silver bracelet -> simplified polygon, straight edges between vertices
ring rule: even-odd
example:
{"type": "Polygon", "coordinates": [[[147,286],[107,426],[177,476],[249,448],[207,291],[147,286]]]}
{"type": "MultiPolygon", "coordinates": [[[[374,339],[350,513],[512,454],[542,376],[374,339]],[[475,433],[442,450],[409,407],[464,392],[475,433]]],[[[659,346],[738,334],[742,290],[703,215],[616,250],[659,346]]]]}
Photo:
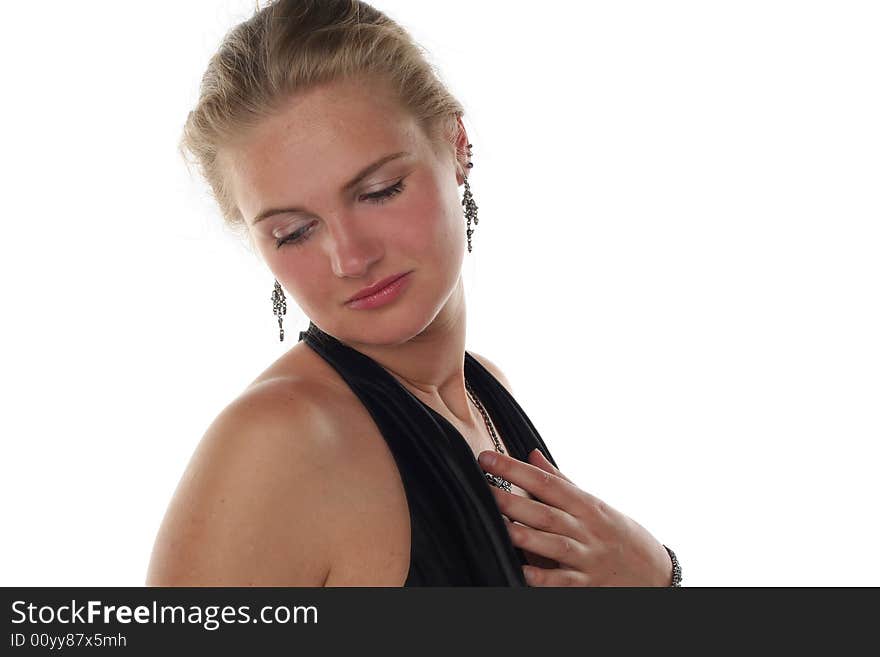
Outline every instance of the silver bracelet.
{"type": "Polygon", "coordinates": [[[670,587],[681,587],[682,572],[681,567],[675,554],[670,548],[663,544],[671,559],[672,565],[672,582],[670,587]]]}

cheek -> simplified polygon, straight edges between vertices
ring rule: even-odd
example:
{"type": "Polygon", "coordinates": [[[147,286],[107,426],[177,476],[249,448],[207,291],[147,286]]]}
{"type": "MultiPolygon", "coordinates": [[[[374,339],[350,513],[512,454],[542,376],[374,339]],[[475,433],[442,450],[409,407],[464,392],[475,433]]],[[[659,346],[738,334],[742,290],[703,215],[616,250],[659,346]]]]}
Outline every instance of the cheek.
{"type": "Polygon", "coordinates": [[[290,251],[298,247],[287,246],[277,250],[273,247],[263,248],[263,254],[277,278],[296,303],[306,311],[314,305],[314,301],[326,297],[330,290],[323,289],[330,277],[326,258],[312,249],[299,249],[291,255],[290,251]]]}
{"type": "Polygon", "coordinates": [[[445,259],[454,253],[456,245],[460,241],[459,230],[461,219],[456,213],[455,199],[450,200],[434,187],[416,197],[411,195],[406,204],[402,205],[394,223],[394,243],[398,244],[403,253],[428,255],[439,254],[440,259],[445,259]]]}

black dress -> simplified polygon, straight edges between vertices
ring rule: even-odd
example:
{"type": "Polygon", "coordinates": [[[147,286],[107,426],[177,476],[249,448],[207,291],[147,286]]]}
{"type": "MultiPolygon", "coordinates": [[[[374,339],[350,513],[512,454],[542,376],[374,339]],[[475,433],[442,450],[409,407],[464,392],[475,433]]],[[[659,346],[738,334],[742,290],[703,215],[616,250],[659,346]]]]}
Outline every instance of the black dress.
{"type": "MultiPolygon", "coordinates": [[[[464,438],[450,422],[416,397],[373,359],[344,344],[312,324],[298,336],[336,370],[368,410],[392,452],[401,476],[410,513],[411,533],[410,567],[404,586],[527,586],[520,566],[528,563],[522,551],[512,543],[484,472],[464,438]]],[[[538,447],[552,464],[557,465],[529,418],[502,384],[471,355],[465,351],[464,375],[500,432],[510,456],[525,461],[530,451],[538,447]]]]}

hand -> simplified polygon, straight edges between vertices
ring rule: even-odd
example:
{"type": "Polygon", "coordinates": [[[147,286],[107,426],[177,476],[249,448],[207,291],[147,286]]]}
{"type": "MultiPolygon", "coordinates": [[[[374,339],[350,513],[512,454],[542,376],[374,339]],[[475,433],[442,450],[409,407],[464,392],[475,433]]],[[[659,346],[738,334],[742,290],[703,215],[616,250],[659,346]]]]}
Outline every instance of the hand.
{"type": "Polygon", "coordinates": [[[672,579],[672,562],[664,547],[642,526],[590,494],[580,489],[545,458],[538,448],[529,453],[527,463],[506,455],[487,450],[479,454],[479,463],[484,470],[502,477],[532,495],[534,500],[491,486],[492,491],[503,515],[513,544],[522,549],[552,560],[557,567],[543,568],[532,565],[522,566],[526,580],[530,586],[670,586],[672,579]],[[495,456],[494,465],[485,459],[495,456]]]}

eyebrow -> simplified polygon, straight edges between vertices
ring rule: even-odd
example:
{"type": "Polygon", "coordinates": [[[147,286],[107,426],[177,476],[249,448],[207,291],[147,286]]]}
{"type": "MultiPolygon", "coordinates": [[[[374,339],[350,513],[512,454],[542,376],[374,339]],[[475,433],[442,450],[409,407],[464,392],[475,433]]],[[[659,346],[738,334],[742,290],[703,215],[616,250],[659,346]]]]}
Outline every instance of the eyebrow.
{"type": "MultiPolygon", "coordinates": [[[[366,177],[390,161],[410,154],[407,150],[395,153],[389,154],[382,157],[364,168],[341,188],[343,193],[348,191],[359,183],[366,177]]],[[[264,210],[257,214],[252,224],[253,225],[276,214],[287,213],[308,212],[304,208],[296,207],[282,208],[264,210]]]]}

